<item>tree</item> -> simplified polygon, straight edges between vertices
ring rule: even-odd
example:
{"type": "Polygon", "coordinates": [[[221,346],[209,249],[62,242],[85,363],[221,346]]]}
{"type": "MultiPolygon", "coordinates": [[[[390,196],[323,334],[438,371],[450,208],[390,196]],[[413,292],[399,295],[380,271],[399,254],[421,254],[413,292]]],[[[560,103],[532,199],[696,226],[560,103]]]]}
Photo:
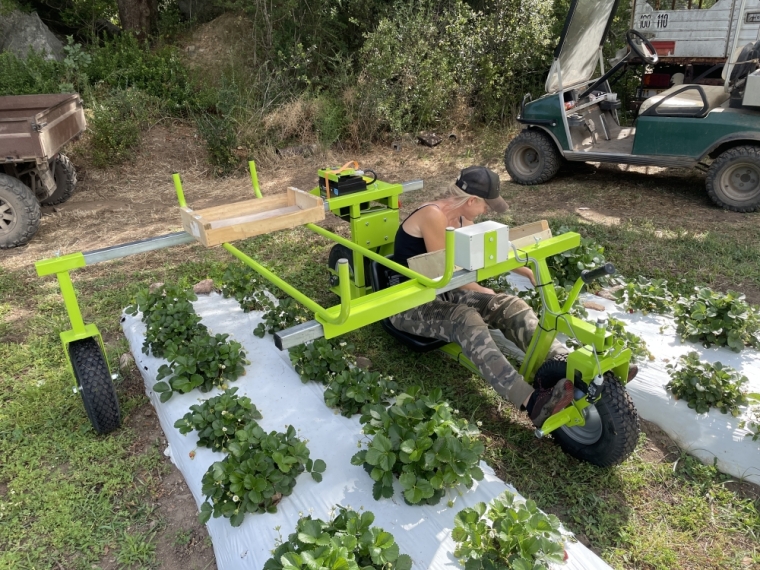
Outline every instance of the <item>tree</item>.
{"type": "Polygon", "coordinates": [[[133,32],[137,35],[143,37],[149,35],[155,28],[158,16],[158,0],[118,0],[118,11],[122,29],[133,32]]]}

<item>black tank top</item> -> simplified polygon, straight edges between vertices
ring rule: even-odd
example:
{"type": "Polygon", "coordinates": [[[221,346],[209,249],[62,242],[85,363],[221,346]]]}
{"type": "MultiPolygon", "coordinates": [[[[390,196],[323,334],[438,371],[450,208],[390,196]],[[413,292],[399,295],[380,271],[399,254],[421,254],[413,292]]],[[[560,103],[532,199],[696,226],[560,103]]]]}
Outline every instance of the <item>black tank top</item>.
{"type": "Polygon", "coordinates": [[[408,258],[428,252],[427,251],[423,237],[413,237],[405,231],[403,226],[406,221],[419,210],[427,206],[439,207],[434,204],[424,204],[416,209],[410,214],[404,220],[400,225],[395,236],[394,253],[394,261],[400,264],[408,267],[408,258]]]}

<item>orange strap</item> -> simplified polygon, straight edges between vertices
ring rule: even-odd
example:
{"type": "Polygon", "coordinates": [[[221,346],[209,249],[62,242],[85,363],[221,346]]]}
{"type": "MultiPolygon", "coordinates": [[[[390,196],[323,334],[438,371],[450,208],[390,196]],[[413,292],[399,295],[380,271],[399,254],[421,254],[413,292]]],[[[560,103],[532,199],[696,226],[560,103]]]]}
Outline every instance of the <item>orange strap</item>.
{"type": "Polygon", "coordinates": [[[330,190],[328,174],[339,174],[344,171],[349,169],[350,165],[354,165],[353,166],[354,171],[359,169],[359,165],[357,161],[349,161],[339,168],[330,170],[326,169],[325,172],[326,199],[330,200],[330,190]]]}

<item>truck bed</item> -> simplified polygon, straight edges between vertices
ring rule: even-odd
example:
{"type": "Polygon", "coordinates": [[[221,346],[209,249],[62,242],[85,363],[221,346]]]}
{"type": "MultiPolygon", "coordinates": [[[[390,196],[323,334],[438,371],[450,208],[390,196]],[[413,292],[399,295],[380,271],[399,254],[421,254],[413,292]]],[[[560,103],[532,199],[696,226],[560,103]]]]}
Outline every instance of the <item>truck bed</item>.
{"type": "Polygon", "coordinates": [[[87,128],[81,100],[78,94],[46,94],[0,97],[0,163],[11,162],[25,162],[52,158],[68,142],[83,132],[87,128]]]}

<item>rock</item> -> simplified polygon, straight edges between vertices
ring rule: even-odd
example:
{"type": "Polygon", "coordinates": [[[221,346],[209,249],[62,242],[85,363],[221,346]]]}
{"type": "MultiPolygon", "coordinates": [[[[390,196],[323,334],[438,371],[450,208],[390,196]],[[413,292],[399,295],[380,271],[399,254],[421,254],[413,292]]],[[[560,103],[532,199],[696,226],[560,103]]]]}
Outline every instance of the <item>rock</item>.
{"type": "Polygon", "coordinates": [[[134,359],[133,355],[129,352],[128,352],[121,355],[119,359],[119,369],[123,372],[129,369],[134,363],[134,359]]]}
{"type": "Polygon", "coordinates": [[[441,143],[443,139],[435,133],[421,132],[417,137],[418,141],[423,144],[429,147],[434,147],[441,143]]]}
{"type": "Polygon", "coordinates": [[[28,56],[30,48],[37,52],[45,52],[45,59],[62,61],[64,57],[63,44],[58,39],[40,19],[37,13],[29,14],[15,10],[6,15],[0,16],[0,50],[13,52],[19,58],[24,59],[28,56]]]}
{"type": "Polygon", "coordinates": [[[370,369],[372,365],[371,360],[365,357],[361,356],[360,356],[356,358],[356,366],[365,370],[369,370],[370,369]]]}
{"type": "Polygon", "coordinates": [[[154,283],[149,286],[149,292],[151,293],[155,293],[159,288],[163,287],[164,283],[160,282],[156,282],[158,283],[154,283]]]}
{"type": "Polygon", "coordinates": [[[207,295],[215,291],[215,287],[213,279],[205,279],[195,284],[193,288],[193,292],[197,295],[207,295]]]}

